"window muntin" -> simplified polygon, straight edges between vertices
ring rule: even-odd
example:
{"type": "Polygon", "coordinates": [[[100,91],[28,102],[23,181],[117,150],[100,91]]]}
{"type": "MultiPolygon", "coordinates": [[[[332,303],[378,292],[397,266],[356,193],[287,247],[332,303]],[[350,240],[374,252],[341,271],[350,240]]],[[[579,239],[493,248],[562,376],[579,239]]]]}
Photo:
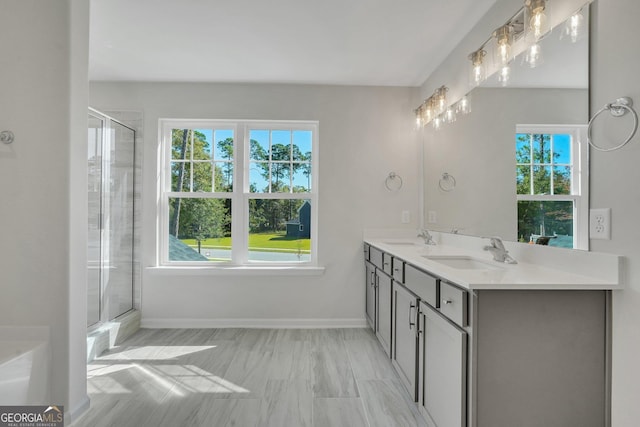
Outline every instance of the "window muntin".
{"type": "Polygon", "coordinates": [[[518,221],[518,236],[521,241],[564,247],[588,249],[588,177],[587,152],[584,147],[585,125],[519,125],[516,130],[515,145],[517,209],[518,221]]]}
{"type": "Polygon", "coordinates": [[[310,172],[317,169],[317,122],[251,122],[247,121],[225,122],[215,121],[161,120],[161,126],[165,157],[164,165],[165,175],[161,192],[161,229],[159,259],[160,264],[206,265],[294,265],[316,265],[317,207],[317,177],[310,172]]]}

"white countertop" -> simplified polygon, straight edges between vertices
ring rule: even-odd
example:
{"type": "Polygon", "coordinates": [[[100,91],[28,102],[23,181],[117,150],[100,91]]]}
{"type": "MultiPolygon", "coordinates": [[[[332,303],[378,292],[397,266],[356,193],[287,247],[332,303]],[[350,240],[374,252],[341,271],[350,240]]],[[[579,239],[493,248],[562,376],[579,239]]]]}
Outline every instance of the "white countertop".
{"type": "Polygon", "coordinates": [[[623,288],[619,281],[619,270],[607,275],[585,275],[579,265],[588,261],[587,257],[591,254],[594,261],[600,262],[604,256],[606,266],[619,269],[620,257],[608,254],[598,254],[581,251],[577,252],[568,250],[561,253],[561,257],[567,257],[567,262],[555,264],[566,265],[566,269],[555,268],[544,265],[525,262],[518,260],[518,264],[506,264],[493,261],[491,253],[481,250],[482,239],[478,239],[478,250],[444,244],[426,245],[419,239],[377,238],[365,238],[365,242],[418,268],[467,289],[502,290],[510,289],[533,290],[537,289],[572,290],[613,290],[623,288]],[[467,256],[489,264],[488,269],[464,269],[451,267],[430,258],[440,256],[467,256]],[[577,261],[569,259],[572,257],[579,257],[577,261]]]}

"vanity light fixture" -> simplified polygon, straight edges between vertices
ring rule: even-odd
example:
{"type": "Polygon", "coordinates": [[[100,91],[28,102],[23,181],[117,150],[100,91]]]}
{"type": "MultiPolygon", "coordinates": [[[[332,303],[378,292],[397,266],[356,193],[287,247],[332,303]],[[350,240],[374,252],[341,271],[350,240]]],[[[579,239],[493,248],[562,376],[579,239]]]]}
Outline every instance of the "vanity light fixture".
{"type": "Polygon", "coordinates": [[[526,53],[523,57],[524,61],[529,67],[534,68],[542,64],[543,60],[542,49],[538,43],[534,43],[527,49],[526,53]]]}
{"type": "Polygon", "coordinates": [[[442,122],[442,120],[441,116],[437,116],[433,121],[433,126],[435,130],[439,130],[441,126],[442,122]]]}
{"type": "Polygon", "coordinates": [[[471,85],[477,86],[485,80],[486,76],[486,66],[484,62],[484,59],[486,55],[486,52],[483,47],[471,53],[468,58],[472,61],[471,77],[471,85]]]}
{"type": "Polygon", "coordinates": [[[561,40],[564,36],[568,36],[571,40],[573,44],[574,43],[581,39],[585,32],[584,16],[581,9],[570,16],[565,22],[565,26],[560,36],[561,40]]]}
{"type": "Polygon", "coordinates": [[[550,12],[549,5],[547,0],[525,0],[525,26],[526,38],[531,42],[535,43],[550,31],[550,12]]]}
{"type": "MultiPolygon", "coordinates": [[[[443,85],[434,91],[433,95],[428,98],[415,110],[417,127],[421,127],[441,116],[445,112],[447,105],[446,95],[449,89],[443,85]]],[[[440,117],[439,119],[440,123],[444,118],[440,117]]],[[[438,122],[438,128],[440,124],[438,122]]]]}
{"type": "Polygon", "coordinates": [[[509,64],[508,64],[501,66],[498,73],[498,79],[499,83],[503,86],[507,86],[510,79],[511,73],[511,68],[509,64]]]}
{"type": "Polygon", "coordinates": [[[501,66],[507,65],[512,59],[512,50],[514,28],[510,23],[502,26],[494,31],[493,35],[495,42],[495,47],[494,51],[495,57],[495,63],[501,66]]]}
{"type": "Polygon", "coordinates": [[[456,114],[455,109],[451,106],[444,111],[443,118],[444,122],[448,123],[452,123],[456,121],[456,114]]]}
{"type": "Polygon", "coordinates": [[[470,104],[469,95],[466,95],[458,101],[456,105],[456,110],[457,114],[463,115],[467,114],[471,112],[470,104]]]}

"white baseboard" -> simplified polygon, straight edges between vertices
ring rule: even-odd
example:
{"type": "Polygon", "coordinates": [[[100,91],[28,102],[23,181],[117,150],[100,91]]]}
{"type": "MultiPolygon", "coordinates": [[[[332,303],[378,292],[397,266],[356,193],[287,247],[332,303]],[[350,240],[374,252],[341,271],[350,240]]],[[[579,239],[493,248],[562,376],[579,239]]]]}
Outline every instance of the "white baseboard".
{"type": "Polygon", "coordinates": [[[90,401],[89,397],[85,395],[81,401],[65,412],[65,425],[69,425],[71,426],[80,418],[87,412],[90,407],[90,401]]]}
{"type": "Polygon", "coordinates": [[[333,328],[363,328],[368,326],[366,319],[362,318],[350,319],[240,319],[186,319],[182,318],[178,319],[145,319],[144,316],[141,322],[141,328],[252,328],[306,329],[333,328]]]}

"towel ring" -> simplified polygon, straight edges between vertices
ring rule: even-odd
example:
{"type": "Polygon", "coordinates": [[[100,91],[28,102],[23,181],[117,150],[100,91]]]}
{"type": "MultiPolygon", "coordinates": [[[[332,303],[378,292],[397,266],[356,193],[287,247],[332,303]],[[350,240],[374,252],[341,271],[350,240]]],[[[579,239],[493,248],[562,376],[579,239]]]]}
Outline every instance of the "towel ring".
{"type": "Polygon", "coordinates": [[[390,172],[385,180],[385,187],[390,191],[397,191],[401,189],[403,185],[403,181],[401,177],[394,172],[390,172]]]}
{"type": "Polygon", "coordinates": [[[439,188],[443,191],[448,192],[452,191],[456,186],[456,181],[454,177],[448,173],[444,172],[439,180],[438,184],[439,188]]]}
{"type": "Polygon", "coordinates": [[[14,142],[14,133],[9,130],[5,130],[1,132],[0,133],[0,141],[6,144],[10,144],[14,142]]]}
{"type": "Polygon", "coordinates": [[[633,138],[637,131],[638,127],[638,113],[632,108],[633,102],[630,97],[622,97],[615,100],[615,102],[606,104],[599,110],[595,113],[589,122],[587,130],[587,141],[593,148],[599,151],[606,152],[614,151],[623,147],[633,138]],[[604,148],[597,145],[592,141],[592,127],[595,120],[601,113],[608,110],[613,117],[620,117],[624,115],[628,112],[632,114],[634,121],[633,129],[625,140],[618,145],[610,148],[604,148]]]}

